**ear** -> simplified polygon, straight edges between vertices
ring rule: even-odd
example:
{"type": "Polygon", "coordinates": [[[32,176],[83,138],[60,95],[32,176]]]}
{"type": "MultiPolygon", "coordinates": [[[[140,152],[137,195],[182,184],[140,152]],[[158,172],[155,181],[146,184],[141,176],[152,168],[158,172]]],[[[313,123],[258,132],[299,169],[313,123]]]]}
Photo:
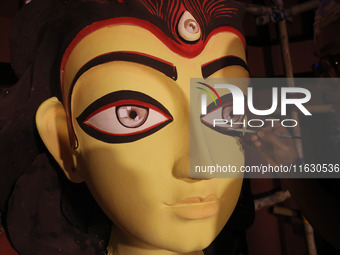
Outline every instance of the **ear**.
{"type": "Polygon", "coordinates": [[[67,116],[64,107],[60,101],[55,97],[54,97],[47,100],[41,104],[37,111],[36,116],[36,125],[41,138],[47,148],[59,165],[63,170],[68,179],[73,182],[79,183],[85,181],[80,170],[76,168],[76,157],[74,153],[74,150],[70,142],[67,125],[67,116]]]}

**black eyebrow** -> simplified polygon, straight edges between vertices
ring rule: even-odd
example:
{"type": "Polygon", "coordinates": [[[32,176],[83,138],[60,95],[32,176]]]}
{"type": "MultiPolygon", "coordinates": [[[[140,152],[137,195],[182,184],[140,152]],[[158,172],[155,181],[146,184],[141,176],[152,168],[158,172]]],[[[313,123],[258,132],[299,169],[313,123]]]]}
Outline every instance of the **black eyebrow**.
{"type": "Polygon", "coordinates": [[[145,65],[157,70],[174,80],[177,80],[177,71],[174,65],[170,63],[152,56],[136,52],[110,52],[105,54],[97,56],[89,61],[81,67],[75,76],[72,82],[71,87],[71,93],[76,82],[80,77],[84,73],[93,67],[102,64],[109,62],[116,61],[125,61],[132,62],[145,65]]]}
{"type": "Polygon", "coordinates": [[[204,79],[207,78],[214,73],[219,70],[225,67],[232,66],[240,66],[242,67],[249,72],[248,66],[244,60],[236,56],[226,56],[212,61],[206,64],[202,65],[202,75],[204,79]]]}
{"type": "Polygon", "coordinates": [[[145,54],[136,52],[110,52],[105,54],[97,56],[89,61],[80,68],[73,79],[71,84],[69,96],[68,100],[71,101],[71,97],[73,89],[76,83],[80,76],[93,67],[102,64],[109,62],[116,61],[125,61],[132,62],[145,65],[155,69],[161,72],[169,77],[174,80],[177,80],[177,71],[175,66],[170,63],[150,55],[145,54]]]}
{"type": "Polygon", "coordinates": [[[132,62],[145,65],[155,69],[161,72],[172,79],[177,81],[177,72],[176,67],[172,64],[163,60],[157,58],[153,56],[141,53],[135,52],[110,52],[105,54],[97,56],[89,61],[80,68],[73,79],[71,84],[69,96],[68,100],[71,101],[71,97],[73,89],[76,83],[80,76],[93,67],[102,64],[109,62],[116,61],[125,61],[132,62]]]}

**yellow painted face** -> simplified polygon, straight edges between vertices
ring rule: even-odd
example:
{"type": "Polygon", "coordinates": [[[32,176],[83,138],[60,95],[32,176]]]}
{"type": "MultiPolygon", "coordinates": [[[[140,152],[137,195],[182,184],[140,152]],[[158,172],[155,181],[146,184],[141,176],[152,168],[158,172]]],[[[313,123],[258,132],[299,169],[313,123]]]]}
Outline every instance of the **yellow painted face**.
{"type": "MultiPolygon", "coordinates": [[[[173,52],[152,33],[146,29],[133,25],[117,24],[101,28],[87,35],[75,46],[67,60],[63,77],[64,106],[69,113],[77,142],[77,147],[74,151],[76,159],[76,167],[82,171],[85,181],[98,203],[118,228],[118,235],[124,236],[126,243],[140,243],[149,247],[185,252],[198,250],[207,247],[221,230],[233,211],[239,195],[242,179],[190,179],[189,173],[190,137],[190,78],[202,78],[202,66],[226,56],[237,56],[245,61],[244,46],[242,40],[232,32],[220,32],[211,37],[203,51],[194,58],[187,58],[173,52]],[[72,86],[74,78],[82,67],[84,71],[72,86]],[[108,53],[112,57],[109,61],[101,58],[108,53]],[[178,79],[173,79],[176,74],[178,79]]],[[[239,165],[243,164],[243,153],[236,138],[215,133],[223,138],[226,159],[239,165]]],[[[243,67],[235,66],[216,68],[209,77],[248,77],[248,73],[243,67]]]]}

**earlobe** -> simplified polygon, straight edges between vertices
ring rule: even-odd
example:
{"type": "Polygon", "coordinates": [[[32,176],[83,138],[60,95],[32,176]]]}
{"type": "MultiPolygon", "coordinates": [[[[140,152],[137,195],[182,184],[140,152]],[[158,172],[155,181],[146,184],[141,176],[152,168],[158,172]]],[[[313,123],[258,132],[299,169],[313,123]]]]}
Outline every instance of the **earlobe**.
{"type": "Polygon", "coordinates": [[[61,102],[55,97],[46,100],[46,101],[41,104],[37,111],[36,116],[36,123],[39,134],[45,145],[54,158],[63,170],[68,179],[73,182],[79,183],[84,181],[82,174],[80,170],[76,168],[76,159],[74,154],[72,145],[70,144],[68,131],[67,124],[67,116],[65,112],[64,108],[61,102]]]}

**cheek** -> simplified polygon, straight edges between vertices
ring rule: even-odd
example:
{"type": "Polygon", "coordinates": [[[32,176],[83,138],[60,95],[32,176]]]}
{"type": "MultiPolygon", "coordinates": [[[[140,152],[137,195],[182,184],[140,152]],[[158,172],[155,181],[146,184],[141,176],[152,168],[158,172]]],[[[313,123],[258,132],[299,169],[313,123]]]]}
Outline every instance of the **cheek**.
{"type": "Polygon", "coordinates": [[[85,135],[79,135],[79,146],[78,150],[79,166],[80,170],[85,172],[87,182],[95,182],[113,184],[117,184],[122,181],[127,182],[132,182],[138,180],[146,180],[155,176],[159,177],[162,176],[164,177],[171,167],[171,158],[173,157],[173,153],[160,141],[155,141],[155,139],[142,139],[136,142],[121,144],[109,144],[98,141],[89,141],[94,139],[93,138],[85,135]],[[98,146],[94,145],[97,142],[98,146]]]}
{"type": "Polygon", "coordinates": [[[168,184],[167,177],[172,176],[165,173],[171,172],[171,165],[169,160],[159,157],[160,151],[155,152],[143,149],[137,151],[136,146],[130,150],[116,146],[112,146],[113,148],[97,148],[93,150],[87,148],[85,152],[81,154],[79,162],[79,167],[85,176],[85,180],[91,192],[102,209],[114,222],[118,222],[124,225],[130,221],[132,222],[139,221],[139,218],[145,217],[148,210],[153,211],[158,210],[159,205],[162,200],[162,194],[159,192],[152,192],[156,190],[162,190],[161,187],[168,184]],[[160,159],[162,159],[162,168],[159,167],[160,159]],[[133,214],[138,210],[138,215],[133,214]],[[154,160],[149,159],[154,158],[154,160]]]}
{"type": "Polygon", "coordinates": [[[159,192],[150,193],[153,190],[163,190],[164,185],[169,185],[172,179],[173,162],[179,152],[176,149],[176,145],[182,148],[186,140],[180,141],[182,135],[177,135],[171,134],[176,131],[171,128],[167,131],[161,130],[152,135],[132,143],[118,144],[110,144],[99,141],[89,136],[76,127],[76,131],[79,143],[79,147],[76,151],[77,155],[78,168],[83,172],[86,182],[96,199],[100,201],[102,207],[106,208],[113,207],[120,207],[116,204],[125,199],[132,201],[143,201],[144,204],[149,204],[153,201],[164,199],[159,192]]]}
{"type": "MultiPolygon", "coordinates": [[[[173,165],[173,153],[162,143],[157,142],[151,138],[128,144],[101,144],[95,147],[93,143],[88,141],[93,138],[85,137],[79,138],[79,168],[84,171],[86,182],[91,192],[102,209],[117,226],[141,240],[147,236],[147,240],[152,243],[152,235],[156,232],[160,234],[165,232],[162,222],[169,222],[168,214],[164,209],[164,201],[170,201],[168,197],[177,191],[174,189],[172,171],[173,165]],[[86,146],[86,150],[82,150],[82,146],[86,146]]],[[[163,140],[166,141],[166,137],[161,136],[163,140]]]]}

